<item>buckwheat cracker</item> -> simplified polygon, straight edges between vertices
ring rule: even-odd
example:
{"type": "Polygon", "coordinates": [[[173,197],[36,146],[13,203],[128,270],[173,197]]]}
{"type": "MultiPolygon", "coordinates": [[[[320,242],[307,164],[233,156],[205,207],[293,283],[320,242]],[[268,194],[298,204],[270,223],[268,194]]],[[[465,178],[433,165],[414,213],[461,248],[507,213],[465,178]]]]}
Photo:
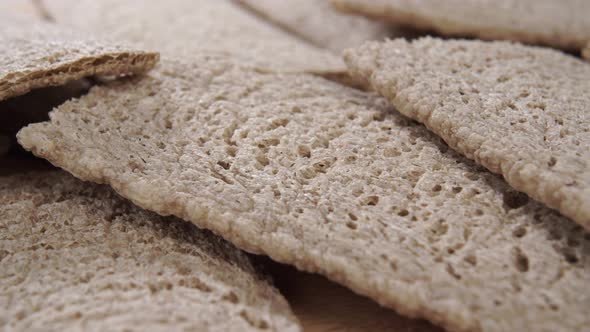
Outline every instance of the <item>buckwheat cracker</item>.
{"type": "Polygon", "coordinates": [[[93,88],[86,96],[66,103],[51,113],[51,122],[29,125],[18,133],[20,144],[83,179],[111,185],[117,192],[143,207],[165,215],[175,215],[217,233],[242,248],[312,272],[318,272],[410,317],[424,317],[453,331],[583,331],[590,323],[586,308],[590,303],[590,236],[575,223],[510,188],[503,180],[456,154],[427,129],[388,108],[383,99],[311,75],[267,74],[241,69],[234,60],[196,54],[188,63],[164,61],[159,69],[144,77],[93,88]]]}
{"type": "Polygon", "coordinates": [[[581,60],[554,50],[519,45],[507,42],[451,41],[429,38],[424,38],[411,43],[401,40],[382,43],[369,43],[345,55],[352,76],[369,83],[378,92],[389,99],[400,112],[424,124],[448,143],[451,147],[495,173],[502,174],[510,185],[566,215],[590,230],[590,102],[590,65],[581,60]]]}
{"type": "Polygon", "coordinates": [[[204,52],[215,52],[230,55],[249,67],[264,71],[295,72],[309,72],[321,74],[346,73],[346,68],[339,56],[309,44],[271,25],[238,6],[230,0],[180,0],[158,1],[130,0],[51,0],[42,2],[48,11],[58,23],[66,24],[78,29],[106,34],[113,38],[135,42],[141,47],[152,48],[170,56],[189,55],[204,52]]]}
{"type": "Polygon", "coordinates": [[[148,71],[155,65],[159,57],[157,53],[147,52],[132,48],[94,40],[85,35],[62,29],[50,24],[8,15],[0,11],[0,101],[24,94],[36,88],[61,85],[90,75],[103,75],[116,76],[141,73],[148,71]]]}
{"type": "Polygon", "coordinates": [[[183,221],[171,217],[165,218],[138,208],[117,196],[110,188],[82,182],[62,172],[50,171],[0,177],[0,329],[20,331],[33,330],[172,331],[300,331],[285,299],[253,267],[246,255],[228,243],[183,221]]]}
{"type": "Polygon", "coordinates": [[[398,28],[393,25],[380,22],[374,22],[362,17],[342,14],[335,11],[328,0],[285,0],[281,1],[269,0],[238,0],[242,4],[286,30],[320,47],[329,49],[339,54],[344,49],[361,45],[366,40],[381,40],[389,38],[412,36],[411,32],[398,28]]]}
{"type": "Polygon", "coordinates": [[[577,51],[583,48],[590,36],[590,20],[587,15],[590,11],[590,2],[585,0],[481,0],[475,1],[453,0],[424,0],[418,1],[396,0],[332,0],[333,4],[342,11],[349,13],[355,13],[378,18],[419,29],[434,30],[446,36],[469,36],[488,40],[505,39],[534,44],[538,44],[577,51]]]}

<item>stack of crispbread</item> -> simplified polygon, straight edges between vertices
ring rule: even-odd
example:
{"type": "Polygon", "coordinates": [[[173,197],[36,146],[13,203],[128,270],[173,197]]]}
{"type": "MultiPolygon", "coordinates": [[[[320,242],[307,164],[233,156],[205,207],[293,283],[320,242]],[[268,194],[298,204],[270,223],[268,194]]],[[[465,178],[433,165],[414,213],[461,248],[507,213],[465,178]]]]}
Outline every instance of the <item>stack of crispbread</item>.
{"type": "Polygon", "coordinates": [[[34,158],[18,149],[1,148],[13,165],[0,180],[0,324],[10,330],[151,330],[373,330],[378,329],[383,314],[357,315],[365,300],[351,296],[351,315],[338,322],[326,307],[327,324],[318,324],[299,303],[336,303],[340,300],[329,289],[297,293],[299,276],[286,278],[239,249],[312,273],[318,273],[408,318],[426,319],[434,325],[397,316],[395,325],[384,319],[382,328],[418,331],[588,331],[590,295],[590,139],[590,64],[579,57],[590,40],[589,6],[585,1],[446,1],[352,0],[314,1],[202,0],[138,1],[13,0],[7,3],[0,26],[0,113],[0,131],[10,143],[16,130],[19,146],[63,170],[26,167],[34,158]],[[372,324],[352,324],[349,317],[380,317],[372,324]],[[272,274],[283,280],[278,291],[272,284],[272,274]],[[14,158],[29,160],[20,170],[14,158]]]}

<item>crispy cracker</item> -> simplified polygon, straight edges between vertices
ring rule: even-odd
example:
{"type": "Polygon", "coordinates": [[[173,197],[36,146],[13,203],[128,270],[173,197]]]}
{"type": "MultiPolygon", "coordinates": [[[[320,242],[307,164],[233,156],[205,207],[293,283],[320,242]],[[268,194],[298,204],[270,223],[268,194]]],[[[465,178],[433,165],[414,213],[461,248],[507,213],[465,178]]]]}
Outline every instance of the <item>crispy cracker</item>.
{"type": "Polygon", "coordinates": [[[347,70],[340,58],[332,53],[309,44],[267,23],[239,7],[230,0],[204,0],[200,1],[186,0],[154,1],[132,0],[51,0],[44,2],[48,12],[52,14],[57,22],[70,25],[78,29],[84,29],[107,34],[113,38],[132,41],[143,47],[152,48],[171,56],[186,55],[190,56],[204,51],[229,54],[247,66],[265,71],[296,72],[309,72],[323,74],[343,73],[347,70]]]}
{"type": "Polygon", "coordinates": [[[469,36],[489,40],[504,39],[579,51],[590,38],[590,20],[587,15],[590,11],[590,0],[506,0],[502,1],[492,0],[467,1],[461,0],[426,0],[418,1],[396,0],[331,0],[338,9],[348,13],[355,13],[394,22],[398,24],[420,29],[433,30],[448,36],[469,36]]]}
{"type": "Polygon", "coordinates": [[[10,16],[0,13],[0,101],[24,94],[36,88],[61,85],[86,76],[97,75],[108,75],[117,76],[142,73],[152,68],[158,60],[158,54],[112,44],[91,39],[85,35],[61,29],[51,24],[10,16]]]}
{"type": "Polygon", "coordinates": [[[18,135],[21,145],[83,179],[111,185],[116,191],[143,207],[165,215],[172,214],[215,232],[242,248],[312,272],[318,272],[410,317],[424,317],[454,331],[579,331],[590,324],[586,309],[590,299],[590,236],[572,221],[512,190],[502,179],[456,154],[422,126],[389,109],[383,99],[309,75],[264,74],[239,68],[232,59],[195,55],[189,64],[166,61],[146,78],[94,88],[80,99],[68,102],[51,113],[51,122],[27,126],[18,135]]]}
{"type": "Polygon", "coordinates": [[[390,24],[376,22],[360,17],[338,13],[333,9],[328,0],[238,0],[242,4],[286,30],[320,47],[329,49],[339,54],[344,49],[361,45],[366,40],[382,40],[386,38],[413,36],[409,31],[405,31],[390,24]]]}
{"type": "Polygon", "coordinates": [[[425,38],[411,43],[401,40],[383,43],[370,43],[347,53],[346,58],[352,75],[358,79],[368,81],[376,91],[385,96],[404,114],[423,123],[442,138],[453,148],[496,173],[502,174],[510,185],[570,217],[586,228],[590,229],[590,97],[590,65],[581,60],[554,50],[520,45],[506,42],[453,41],[425,38]]]}
{"type": "Polygon", "coordinates": [[[8,330],[45,330],[162,331],[166,330],[223,331],[300,331],[285,299],[252,266],[246,255],[231,245],[208,232],[199,230],[191,224],[171,217],[165,218],[138,208],[118,197],[110,188],[82,182],[62,172],[52,171],[0,178],[0,312],[0,328],[8,330]]]}

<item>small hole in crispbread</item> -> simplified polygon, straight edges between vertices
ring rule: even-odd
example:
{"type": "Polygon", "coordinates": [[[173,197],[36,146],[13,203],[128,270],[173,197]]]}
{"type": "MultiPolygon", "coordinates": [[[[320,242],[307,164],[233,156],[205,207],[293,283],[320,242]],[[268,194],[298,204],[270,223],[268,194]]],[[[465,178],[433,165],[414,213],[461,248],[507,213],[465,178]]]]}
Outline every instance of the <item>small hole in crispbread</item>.
{"type": "Polygon", "coordinates": [[[516,228],[513,232],[513,236],[517,238],[521,238],[525,236],[527,232],[526,228],[525,228],[521,226],[521,227],[516,228]]]}
{"type": "Polygon", "coordinates": [[[528,196],[526,194],[514,191],[508,191],[504,193],[503,198],[504,203],[508,209],[517,209],[527,204],[529,200],[528,196]]]}
{"type": "Polygon", "coordinates": [[[524,273],[529,271],[529,259],[519,247],[515,247],[513,251],[514,255],[514,263],[517,270],[524,273]]]}

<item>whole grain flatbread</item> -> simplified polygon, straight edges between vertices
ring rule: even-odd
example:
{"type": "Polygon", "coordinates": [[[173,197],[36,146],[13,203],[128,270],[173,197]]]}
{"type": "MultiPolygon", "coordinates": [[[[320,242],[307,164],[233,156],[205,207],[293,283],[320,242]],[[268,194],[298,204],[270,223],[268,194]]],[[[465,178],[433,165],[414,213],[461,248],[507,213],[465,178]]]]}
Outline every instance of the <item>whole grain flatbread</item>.
{"type": "Polygon", "coordinates": [[[276,28],[237,6],[231,0],[181,0],[159,1],[129,0],[51,0],[43,2],[48,12],[52,14],[58,23],[68,24],[78,29],[85,29],[104,33],[114,38],[136,42],[139,46],[156,49],[167,55],[192,54],[205,51],[229,54],[238,59],[245,65],[265,71],[308,72],[323,74],[330,74],[347,72],[341,58],[328,51],[315,47],[276,28]]]}
{"type": "Polygon", "coordinates": [[[146,72],[156,64],[159,57],[157,53],[147,52],[127,47],[114,45],[91,39],[84,35],[61,29],[50,24],[6,15],[0,12],[0,101],[12,97],[24,94],[36,88],[60,85],[86,76],[99,75],[119,76],[146,72]]]}
{"type": "Polygon", "coordinates": [[[188,64],[166,60],[146,78],[94,88],[82,98],[68,102],[51,113],[51,122],[28,126],[18,133],[19,142],[26,148],[83,179],[108,184],[138,205],[164,215],[173,214],[223,236],[240,247],[311,272],[318,272],[406,315],[425,318],[456,331],[582,331],[590,322],[586,309],[590,300],[590,236],[573,222],[512,189],[497,176],[457,155],[424,127],[388,109],[385,100],[311,75],[267,74],[241,69],[233,60],[196,54],[188,64]]]}
{"type": "Polygon", "coordinates": [[[121,199],[109,188],[81,182],[62,172],[52,171],[0,178],[0,329],[7,330],[171,331],[299,331],[298,325],[285,300],[252,266],[246,255],[226,242],[181,220],[161,217],[140,209],[121,199]]]}
{"type": "Polygon", "coordinates": [[[27,19],[40,20],[44,18],[42,14],[35,5],[35,0],[2,0],[0,3],[0,18],[4,18],[9,16],[13,17],[17,17],[27,19]]]}
{"type": "Polygon", "coordinates": [[[401,40],[383,43],[368,43],[359,49],[348,52],[345,57],[354,78],[369,82],[376,91],[385,96],[404,114],[423,123],[442,138],[453,148],[496,173],[502,174],[510,185],[570,217],[586,228],[590,229],[590,107],[590,65],[576,58],[553,50],[519,45],[505,42],[455,41],[426,38],[411,43],[401,40]]]}
{"type": "Polygon", "coordinates": [[[348,13],[355,13],[378,18],[420,29],[434,30],[444,35],[453,36],[471,36],[487,40],[503,39],[550,46],[577,51],[583,48],[590,35],[590,21],[587,16],[590,11],[590,0],[487,0],[470,1],[458,0],[426,0],[418,1],[396,0],[331,0],[338,9],[348,13]]]}
{"type": "Polygon", "coordinates": [[[286,30],[320,47],[326,48],[338,53],[347,48],[361,45],[366,40],[382,40],[386,38],[392,38],[412,36],[409,32],[386,23],[376,22],[360,17],[342,14],[335,11],[328,0],[285,0],[281,1],[271,0],[237,0],[242,4],[286,30]]]}

